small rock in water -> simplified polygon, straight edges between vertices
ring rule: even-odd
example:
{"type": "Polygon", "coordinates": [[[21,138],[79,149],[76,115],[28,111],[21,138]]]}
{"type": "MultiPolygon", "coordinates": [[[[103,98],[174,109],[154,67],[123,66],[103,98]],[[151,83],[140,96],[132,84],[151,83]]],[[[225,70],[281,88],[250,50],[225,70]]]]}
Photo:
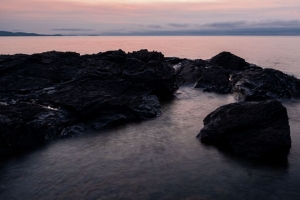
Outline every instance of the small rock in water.
{"type": "Polygon", "coordinates": [[[257,102],[252,102],[234,103],[222,106],[210,114],[203,120],[204,125],[197,137],[201,138],[201,142],[215,145],[222,148],[228,149],[239,155],[252,158],[257,158],[273,156],[286,156],[291,146],[290,130],[287,112],[286,108],[279,102],[275,100],[267,100],[269,101],[257,102]]]}

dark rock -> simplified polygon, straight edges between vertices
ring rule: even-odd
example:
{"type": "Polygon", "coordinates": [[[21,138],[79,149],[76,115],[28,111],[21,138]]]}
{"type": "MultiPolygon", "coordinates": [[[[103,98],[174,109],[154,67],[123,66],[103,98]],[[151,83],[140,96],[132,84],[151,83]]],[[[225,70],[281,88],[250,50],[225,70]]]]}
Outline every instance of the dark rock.
{"type": "Polygon", "coordinates": [[[80,123],[78,124],[72,125],[67,127],[63,129],[57,137],[61,138],[65,138],[76,135],[83,134],[86,129],[87,129],[86,124],[82,123],[80,123]]]}
{"type": "Polygon", "coordinates": [[[178,87],[174,68],[167,62],[162,54],[158,52],[150,52],[143,50],[126,54],[123,50],[81,56],[76,53],[48,52],[39,54],[27,55],[20,54],[16,55],[0,55],[0,129],[1,133],[0,154],[22,150],[55,138],[68,137],[91,128],[97,129],[130,121],[142,120],[161,115],[159,99],[170,98],[178,87]]]}
{"type": "Polygon", "coordinates": [[[244,71],[238,72],[232,75],[231,79],[233,87],[232,91],[238,100],[243,101],[260,100],[273,99],[285,99],[296,98],[300,96],[300,80],[292,76],[285,74],[280,71],[272,69],[249,69],[244,71]]]}
{"type": "MultiPolygon", "coordinates": [[[[180,85],[193,84],[195,88],[203,88],[203,91],[221,93],[219,94],[233,93],[236,98],[240,101],[265,100],[270,99],[283,99],[298,98],[300,95],[300,80],[277,70],[271,69],[264,69],[255,65],[247,63],[245,60],[228,52],[223,52],[208,60],[188,60],[182,61],[175,65],[177,78],[180,85]]],[[[172,61],[177,59],[169,58],[171,63],[172,61]]]]}
{"type": "Polygon", "coordinates": [[[69,113],[61,109],[59,110],[31,103],[18,103],[11,105],[0,105],[0,156],[10,153],[14,151],[20,151],[37,145],[42,144],[46,141],[54,138],[59,135],[62,130],[67,124],[72,123],[72,118],[69,113]]]}
{"type": "Polygon", "coordinates": [[[122,79],[101,79],[96,76],[84,76],[74,81],[69,83],[59,88],[52,93],[44,95],[39,101],[42,102],[46,102],[51,105],[64,108],[70,112],[80,120],[90,120],[95,118],[100,119],[105,119],[103,123],[104,125],[120,119],[119,116],[122,116],[122,119],[133,120],[144,119],[157,116],[160,112],[159,106],[159,101],[157,100],[156,104],[153,104],[153,100],[150,96],[152,89],[140,85],[127,82],[122,79]],[[141,107],[141,109],[146,107],[149,109],[144,109],[144,115],[139,112],[135,109],[131,108],[135,106],[141,107]],[[150,98],[144,102],[139,99],[147,99],[146,97],[150,98]]]}
{"type": "Polygon", "coordinates": [[[142,49],[144,50],[135,51],[131,53],[128,53],[128,57],[130,58],[134,58],[146,63],[149,63],[147,62],[155,60],[158,61],[165,61],[164,55],[162,53],[154,51],[150,52],[146,49],[142,49]]]}
{"type": "Polygon", "coordinates": [[[115,63],[115,64],[122,65],[126,62],[127,56],[127,55],[124,51],[120,50],[116,50],[118,51],[109,51],[102,53],[97,54],[103,59],[101,60],[103,60],[115,63]]]}
{"type": "Polygon", "coordinates": [[[163,99],[168,97],[172,94],[178,89],[178,85],[176,81],[175,70],[170,64],[165,61],[163,56],[161,53],[153,52],[149,52],[146,50],[140,50],[142,51],[130,53],[129,57],[124,65],[123,69],[122,78],[129,81],[137,83],[143,83],[150,88],[153,88],[153,94],[157,95],[158,97],[163,99]],[[154,59],[156,60],[149,60],[154,59]]]}
{"type": "Polygon", "coordinates": [[[172,65],[176,65],[182,62],[188,61],[188,59],[184,58],[171,57],[167,57],[165,58],[168,63],[172,65]]]}
{"type": "Polygon", "coordinates": [[[203,88],[203,91],[211,92],[215,92],[223,94],[230,93],[231,91],[231,85],[229,79],[231,71],[218,66],[212,65],[207,61],[199,59],[198,60],[182,62],[180,68],[176,72],[178,78],[182,84],[194,84],[194,88],[203,88]]]}
{"type": "Polygon", "coordinates": [[[194,86],[196,88],[204,88],[204,91],[210,92],[214,92],[222,94],[226,94],[231,92],[231,85],[229,79],[229,71],[219,67],[212,67],[210,68],[203,68],[194,86]]]}
{"type": "Polygon", "coordinates": [[[41,89],[53,86],[55,84],[54,83],[48,80],[43,78],[33,77],[13,76],[2,76],[4,77],[0,77],[0,91],[4,92],[5,91],[21,91],[25,92],[26,91],[32,91],[41,89]]]}
{"type": "Polygon", "coordinates": [[[235,103],[222,106],[210,114],[203,120],[204,124],[204,128],[202,129],[197,137],[200,137],[202,142],[216,145],[217,147],[228,149],[237,154],[243,156],[254,158],[284,155],[286,156],[291,146],[290,130],[286,108],[279,102],[275,100],[269,100],[262,102],[253,102],[235,103]]]}
{"type": "Polygon", "coordinates": [[[177,76],[181,78],[185,84],[195,84],[195,83],[199,78],[202,74],[202,70],[209,66],[209,63],[203,60],[199,60],[201,59],[197,60],[191,60],[183,62],[180,65],[176,71],[177,76]]]}
{"type": "Polygon", "coordinates": [[[7,57],[0,63],[0,72],[1,76],[12,76],[33,77],[45,79],[52,82],[58,83],[67,81],[72,79],[80,74],[80,69],[84,68],[80,64],[80,56],[78,53],[70,52],[65,53],[52,51],[39,54],[27,55],[14,55],[7,57]]]}
{"type": "Polygon", "coordinates": [[[235,70],[243,70],[249,67],[249,63],[247,63],[244,59],[239,57],[235,55],[230,53],[231,52],[223,52],[211,58],[210,61],[213,64],[223,67],[224,69],[235,70]]]}

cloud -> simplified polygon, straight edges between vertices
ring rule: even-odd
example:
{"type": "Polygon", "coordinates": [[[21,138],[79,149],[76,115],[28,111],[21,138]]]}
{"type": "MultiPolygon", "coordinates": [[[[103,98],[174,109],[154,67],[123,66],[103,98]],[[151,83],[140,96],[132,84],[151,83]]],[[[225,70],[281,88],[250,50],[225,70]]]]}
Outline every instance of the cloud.
{"type": "MultiPolygon", "coordinates": [[[[69,32],[78,32],[83,31],[96,33],[98,30],[102,33],[112,30],[126,29],[128,33],[143,30],[173,30],[222,29],[226,28],[230,29],[245,28],[252,26],[262,27],[266,25],[250,22],[250,20],[259,22],[263,19],[268,26],[271,21],[282,20],[291,21],[296,19],[300,19],[296,11],[300,10],[300,0],[289,0],[287,4],[280,4],[284,0],[242,0],[209,0],[205,1],[201,0],[180,0],[176,1],[166,0],[147,1],[143,0],[122,1],[120,0],[88,0],[84,1],[80,0],[59,0],[55,1],[47,0],[10,0],[1,0],[0,9],[0,25],[1,29],[10,30],[21,29],[27,32],[34,32],[47,34],[69,32]],[[131,24],[142,24],[140,28],[131,24]]],[[[295,26],[293,25],[281,25],[277,23],[276,27],[295,26]]]]}
{"type": "Polygon", "coordinates": [[[13,29],[15,30],[11,30],[9,31],[16,32],[21,32],[25,30],[19,29],[13,29]]]}
{"type": "Polygon", "coordinates": [[[300,36],[300,28],[242,28],[240,29],[228,29],[224,30],[220,29],[207,29],[202,30],[198,29],[184,30],[171,30],[147,31],[143,31],[121,32],[107,32],[99,34],[97,35],[110,36],[201,36],[210,35],[214,36],[239,35],[244,36],[242,35],[249,36],[300,36]]]}
{"type": "Polygon", "coordinates": [[[147,27],[151,29],[161,29],[164,28],[160,25],[148,25],[147,27]]]}
{"type": "Polygon", "coordinates": [[[174,23],[170,23],[167,25],[175,28],[185,28],[189,26],[190,26],[190,24],[184,23],[185,24],[174,23]]]}
{"type": "Polygon", "coordinates": [[[209,24],[200,25],[200,27],[208,29],[212,28],[213,29],[232,29],[251,28],[300,28],[300,20],[269,20],[265,21],[259,21],[255,22],[243,21],[223,22],[207,23],[209,24]]]}
{"type": "Polygon", "coordinates": [[[154,24],[127,24],[123,25],[121,24],[119,28],[113,28],[115,27],[105,29],[103,28],[94,29],[74,28],[57,28],[51,30],[58,31],[65,31],[67,35],[69,32],[74,31],[78,35],[82,34],[101,35],[123,36],[128,35],[172,35],[299,35],[300,24],[300,20],[288,20],[284,21],[278,20],[271,20],[267,21],[235,21],[219,22],[199,24],[197,23],[178,23],[154,24]]]}
{"type": "Polygon", "coordinates": [[[275,2],[278,4],[285,5],[289,4],[286,2],[275,2]]]}
{"type": "Polygon", "coordinates": [[[94,29],[89,29],[75,28],[59,28],[57,29],[52,29],[50,30],[57,31],[68,31],[72,32],[81,31],[94,31],[94,29]]]}
{"type": "Polygon", "coordinates": [[[172,23],[177,25],[170,27],[170,23],[163,25],[154,25],[144,26],[138,30],[134,30],[130,27],[117,31],[110,31],[100,32],[99,35],[114,35],[118,36],[129,35],[135,36],[139,35],[143,36],[143,35],[147,36],[170,35],[178,36],[185,35],[300,35],[300,21],[298,20],[284,21],[277,20],[273,21],[259,21],[255,22],[243,21],[221,22],[210,23],[206,24],[184,24],[184,27],[182,24],[172,23]],[[154,27],[158,28],[155,31],[154,27]]]}
{"type": "Polygon", "coordinates": [[[263,27],[291,27],[300,28],[300,20],[290,20],[284,21],[278,20],[275,20],[271,21],[263,21],[251,24],[254,26],[263,27]]]}
{"type": "Polygon", "coordinates": [[[246,22],[244,21],[238,21],[234,22],[219,22],[204,24],[203,27],[216,28],[235,28],[240,26],[245,25],[246,22]]]}

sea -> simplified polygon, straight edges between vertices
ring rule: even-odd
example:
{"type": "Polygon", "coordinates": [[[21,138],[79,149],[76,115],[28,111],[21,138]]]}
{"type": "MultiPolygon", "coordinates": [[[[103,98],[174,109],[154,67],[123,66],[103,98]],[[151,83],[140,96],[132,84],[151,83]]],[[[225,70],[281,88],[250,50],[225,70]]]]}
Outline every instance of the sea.
{"type": "MultiPolygon", "coordinates": [[[[162,103],[162,115],[152,119],[136,123],[131,123],[99,131],[88,132],[75,137],[51,142],[44,146],[0,162],[0,199],[28,199],[32,200],[49,199],[136,199],[141,200],[145,199],[154,200],[158,199],[233,200],[261,200],[300,200],[300,99],[282,100],[283,105],[287,108],[291,131],[292,147],[286,161],[272,163],[241,158],[213,147],[202,144],[196,137],[203,125],[203,119],[210,113],[220,106],[230,103],[236,102],[232,95],[221,95],[213,93],[206,93],[189,85],[181,88],[175,94],[174,101],[162,103]]],[[[223,51],[228,51],[243,58],[248,62],[267,68],[275,68],[300,79],[300,37],[272,36],[151,36],[110,36],[64,36],[62,37],[0,37],[0,54],[30,54],[48,51],[73,51],[82,54],[89,54],[120,49],[129,52],[145,49],[162,52],[166,57],[176,57],[194,59],[208,59],[223,51]]]]}

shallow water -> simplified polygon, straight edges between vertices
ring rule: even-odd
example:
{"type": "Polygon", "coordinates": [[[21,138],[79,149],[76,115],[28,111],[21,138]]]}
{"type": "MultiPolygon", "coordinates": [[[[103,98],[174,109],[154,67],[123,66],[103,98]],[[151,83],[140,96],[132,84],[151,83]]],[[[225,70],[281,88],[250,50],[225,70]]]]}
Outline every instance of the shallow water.
{"type": "MultiPolygon", "coordinates": [[[[201,144],[196,137],[202,127],[205,116],[220,106],[235,101],[231,95],[219,95],[212,93],[204,93],[200,90],[187,87],[182,87],[177,93],[173,101],[162,105],[163,116],[139,123],[133,123],[98,132],[84,134],[74,138],[55,141],[43,147],[26,154],[0,162],[0,199],[138,199],[275,199],[300,199],[300,101],[286,101],[282,103],[287,107],[290,120],[292,143],[292,147],[286,163],[276,164],[260,163],[234,156],[220,151],[214,147],[201,144]]],[[[28,53],[28,54],[51,50],[68,51],[75,51],[82,54],[117,49],[128,51],[138,50],[144,48],[163,52],[167,56],[207,59],[222,51],[230,51],[244,58],[249,62],[263,66],[278,69],[293,75],[300,77],[300,70],[298,66],[300,62],[300,37],[28,37],[0,37],[1,54],[28,53]]]]}
{"type": "Polygon", "coordinates": [[[293,145],[287,163],[280,165],[272,165],[238,158],[230,154],[221,152],[215,148],[200,143],[196,136],[203,126],[202,119],[219,106],[235,101],[231,95],[220,95],[209,93],[204,93],[197,89],[183,87],[177,93],[174,101],[163,105],[162,109],[163,115],[157,118],[139,123],[133,123],[98,133],[90,133],[84,136],[53,142],[45,147],[23,156],[18,157],[2,163],[0,181],[0,199],[264,199],[299,199],[300,177],[300,132],[298,114],[300,110],[300,104],[293,102],[286,103],[289,113],[293,145]]]}

